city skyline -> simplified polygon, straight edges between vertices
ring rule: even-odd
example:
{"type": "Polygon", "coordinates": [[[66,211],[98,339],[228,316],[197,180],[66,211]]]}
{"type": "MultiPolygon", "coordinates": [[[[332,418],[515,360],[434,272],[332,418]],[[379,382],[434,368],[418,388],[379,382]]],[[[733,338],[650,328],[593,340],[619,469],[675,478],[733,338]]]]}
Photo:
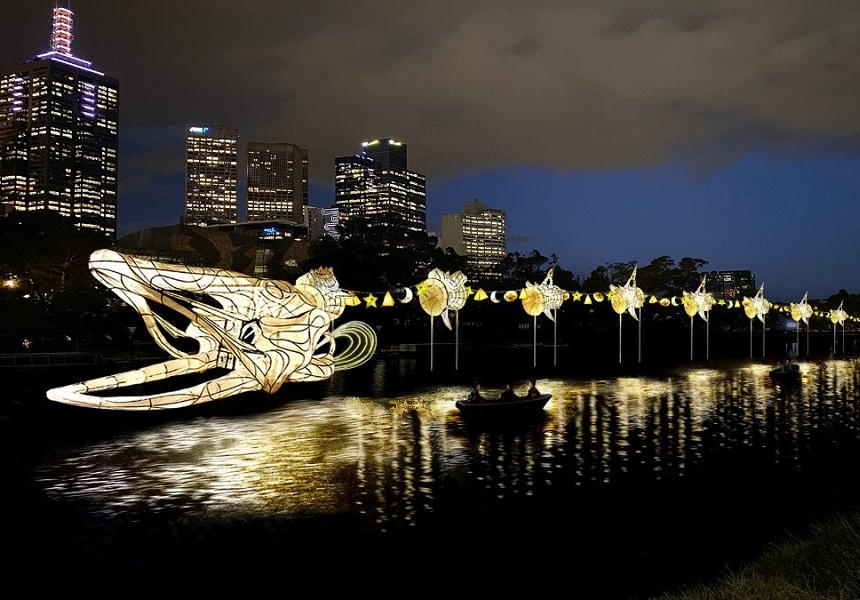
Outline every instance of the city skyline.
{"type": "MultiPolygon", "coordinates": [[[[655,2],[646,6],[581,0],[564,4],[440,3],[396,11],[321,1],[306,11],[287,3],[208,4],[195,0],[177,5],[154,0],[139,10],[125,4],[75,0],[74,52],[121,82],[118,234],[177,222],[183,211],[185,128],[194,123],[226,124],[239,130],[240,142],[285,142],[309,149],[310,205],[324,208],[334,203],[334,160],[368,139],[391,137],[409,144],[411,168],[427,176],[427,229],[438,235],[442,214],[459,211],[472,198],[507,212],[510,252],[556,254],[562,267],[584,279],[595,266],[616,262],[648,263],[659,256],[703,258],[708,271],[750,269],[767,296],[787,300],[826,297],[841,289],[860,294],[860,244],[856,243],[860,205],[860,77],[860,55],[857,51],[860,8],[851,2],[801,0],[747,4],[655,2]]],[[[48,49],[53,1],[13,0],[0,8],[0,60],[7,69],[48,49]]]]}

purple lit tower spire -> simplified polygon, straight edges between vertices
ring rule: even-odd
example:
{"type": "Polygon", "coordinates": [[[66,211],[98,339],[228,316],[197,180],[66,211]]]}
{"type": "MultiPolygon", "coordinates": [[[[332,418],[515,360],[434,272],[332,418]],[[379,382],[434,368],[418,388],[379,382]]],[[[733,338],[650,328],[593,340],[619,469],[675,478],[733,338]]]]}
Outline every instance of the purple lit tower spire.
{"type": "Polygon", "coordinates": [[[49,49],[10,69],[0,69],[0,164],[3,172],[0,178],[0,203],[19,211],[51,210],[71,219],[79,229],[98,232],[111,241],[116,238],[116,212],[118,187],[119,81],[92,68],[92,63],[72,55],[73,16],[70,0],[55,0],[49,49]]]}
{"type": "Polygon", "coordinates": [[[70,8],[61,7],[56,2],[53,11],[51,42],[51,50],[61,54],[71,56],[71,45],[73,38],[73,13],[70,8]]]}

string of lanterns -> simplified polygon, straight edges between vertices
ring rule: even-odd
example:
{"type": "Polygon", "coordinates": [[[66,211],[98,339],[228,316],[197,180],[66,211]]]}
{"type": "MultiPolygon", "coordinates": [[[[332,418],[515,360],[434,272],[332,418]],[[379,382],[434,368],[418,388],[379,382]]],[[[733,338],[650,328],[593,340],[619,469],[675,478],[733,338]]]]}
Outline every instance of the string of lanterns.
{"type": "Polygon", "coordinates": [[[430,271],[427,278],[416,285],[382,293],[345,291],[344,305],[354,307],[363,305],[367,308],[389,307],[412,302],[416,296],[423,310],[432,317],[441,316],[446,328],[451,329],[448,312],[461,310],[470,298],[476,302],[489,301],[493,303],[521,301],[524,311],[531,316],[543,315],[554,321],[556,312],[566,301],[581,302],[586,305],[608,301],[619,316],[625,313],[638,320],[638,312],[646,304],[662,307],[683,307],[686,314],[691,317],[698,315],[705,321],[714,306],[743,310],[748,319],[758,319],[764,324],[765,316],[771,311],[788,313],[795,322],[803,321],[807,326],[811,317],[825,318],[844,327],[846,321],[860,321],[858,317],[847,315],[841,302],[837,309],[824,312],[808,304],[808,291],[798,303],[779,304],[768,301],[764,296],[764,283],[753,298],[745,297],[741,300],[717,299],[706,291],[706,275],[694,292],[683,291],[681,296],[661,297],[646,293],[636,285],[636,266],[632,273],[624,286],[611,284],[608,292],[589,292],[565,290],[553,284],[553,269],[549,269],[543,282],[538,284],[528,281],[518,290],[492,290],[488,292],[482,288],[474,289],[467,284],[467,278],[460,270],[452,274],[436,268],[430,271]]]}

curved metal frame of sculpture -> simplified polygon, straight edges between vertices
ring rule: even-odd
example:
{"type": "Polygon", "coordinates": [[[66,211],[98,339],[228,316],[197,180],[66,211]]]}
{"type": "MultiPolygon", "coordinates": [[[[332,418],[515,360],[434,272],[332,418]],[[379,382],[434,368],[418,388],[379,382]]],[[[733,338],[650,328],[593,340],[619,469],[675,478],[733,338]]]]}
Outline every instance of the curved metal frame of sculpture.
{"type": "Polygon", "coordinates": [[[273,394],[286,382],[320,381],[329,378],[335,370],[351,369],[369,360],[376,350],[376,336],[371,326],[355,320],[331,331],[332,322],[343,313],[348,293],[340,289],[331,269],[321,267],[297,279],[295,286],[280,280],[259,279],[227,270],[161,263],[104,249],[93,252],[88,265],[94,277],[140,314],[155,343],[173,358],[166,361],[125,372],[47,390],[49,400],[77,406],[121,410],[148,410],[189,406],[257,390],[273,394]],[[200,374],[213,369],[227,369],[226,375],[173,391],[139,395],[99,395],[95,394],[190,374],[200,374]],[[196,341],[196,352],[182,351],[177,345],[179,339],[196,341]],[[346,349],[335,357],[335,338],[346,338],[346,349]],[[188,322],[184,328],[176,320],[188,322]]]}

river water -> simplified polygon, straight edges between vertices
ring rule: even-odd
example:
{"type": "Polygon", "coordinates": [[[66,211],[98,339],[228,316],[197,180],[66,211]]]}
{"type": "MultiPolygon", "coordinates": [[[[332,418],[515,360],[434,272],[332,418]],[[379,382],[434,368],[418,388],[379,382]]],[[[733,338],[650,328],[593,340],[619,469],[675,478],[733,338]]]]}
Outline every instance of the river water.
{"type": "MultiPolygon", "coordinates": [[[[827,515],[860,507],[857,461],[860,456],[859,362],[854,356],[800,360],[801,384],[784,388],[769,380],[772,363],[753,359],[694,362],[662,374],[589,378],[544,374],[537,387],[553,396],[541,414],[515,422],[476,422],[463,419],[453,403],[467,393],[467,375],[428,377],[426,362],[415,358],[382,358],[317,386],[295,387],[273,399],[239,397],[211,407],[162,413],[121,413],[66,407],[22,394],[6,400],[2,419],[7,532],[23,564],[44,560],[46,548],[54,563],[77,573],[128,571],[152,579],[165,573],[238,568],[255,576],[305,577],[323,567],[335,585],[378,596],[413,594],[417,589],[393,584],[393,572],[419,574],[418,589],[468,573],[480,590],[503,593],[511,590],[510,569],[528,573],[528,590],[548,593],[563,583],[568,596],[587,598],[649,598],[687,583],[712,579],[827,515]]],[[[484,392],[493,394],[494,382],[484,382],[484,392]]],[[[514,387],[522,393],[526,381],[517,379],[514,387]]]]}

